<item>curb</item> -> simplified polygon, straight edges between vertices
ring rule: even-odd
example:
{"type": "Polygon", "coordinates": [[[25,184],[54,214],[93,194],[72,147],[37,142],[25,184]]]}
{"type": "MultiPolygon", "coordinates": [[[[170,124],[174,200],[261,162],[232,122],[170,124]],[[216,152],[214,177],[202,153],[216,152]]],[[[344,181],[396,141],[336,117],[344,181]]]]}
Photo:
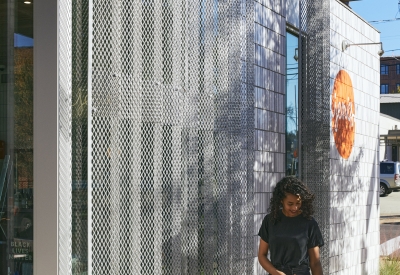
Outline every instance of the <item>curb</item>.
{"type": "Polygon", "coordinates": [[[385,242],[380,245],[380,255],[383,256],[387,256],[399,249],[400,245],[400,236],[399,236],[385,242]]]}

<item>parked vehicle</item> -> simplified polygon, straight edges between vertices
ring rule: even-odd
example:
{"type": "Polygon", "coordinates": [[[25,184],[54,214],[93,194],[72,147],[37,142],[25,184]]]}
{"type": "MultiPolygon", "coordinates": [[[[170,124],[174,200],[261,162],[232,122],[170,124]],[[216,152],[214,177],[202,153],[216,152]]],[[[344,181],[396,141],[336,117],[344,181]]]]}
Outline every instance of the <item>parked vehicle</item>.
{"type": "Polygon", "coordinates": [[[392,192],[393,190],[400,189],[400,162],[386,161],[382,161],[380,164],[380,196],[386,196],[392,192]]]}

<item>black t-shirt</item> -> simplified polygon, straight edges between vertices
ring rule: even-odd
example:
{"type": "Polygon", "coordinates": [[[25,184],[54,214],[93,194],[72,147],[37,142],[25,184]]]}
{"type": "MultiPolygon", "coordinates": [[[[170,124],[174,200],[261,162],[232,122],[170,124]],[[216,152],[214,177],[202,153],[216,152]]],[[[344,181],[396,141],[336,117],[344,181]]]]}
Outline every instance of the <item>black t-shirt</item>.
{"type": "Polygon", "coordinates": [[[271,263],[276,267],[284,266],[286,267],[309,266],[309,260],[308,249],[318,246],[321,247],[324,243],[320,230],[317,223],[313,218],[309,220],[300,215],[293,217],[287,217],[282,213],[280,213],[280,220],[272,224],[269,214],[265,216],[258,234],[261,238],[263,240],[269,244],[271,263]]]}

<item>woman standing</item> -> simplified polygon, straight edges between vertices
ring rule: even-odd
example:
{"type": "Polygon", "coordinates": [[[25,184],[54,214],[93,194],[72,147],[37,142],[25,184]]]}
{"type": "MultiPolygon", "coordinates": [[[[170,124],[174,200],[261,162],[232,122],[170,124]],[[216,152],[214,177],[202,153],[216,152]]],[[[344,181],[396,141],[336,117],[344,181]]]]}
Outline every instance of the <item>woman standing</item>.
{"type": "Polygon", "coordinates": [[[263,268],[272,275],[310,275],[310,267],[313,275],[323,275],[322,268],[320,261],[320,256],[319,249],[324,243],[320,230],[317,223],[312,217],[314,211],[313,204],[314,196],[300,180],[292,176],[288,176],[279,181],[274,190],[270,203],[269,214],[265,216],[258,234],[261,237],[259,246],[258,259],[263,268]],[[270,250],[270,260],[266,257],[270,250]]]}

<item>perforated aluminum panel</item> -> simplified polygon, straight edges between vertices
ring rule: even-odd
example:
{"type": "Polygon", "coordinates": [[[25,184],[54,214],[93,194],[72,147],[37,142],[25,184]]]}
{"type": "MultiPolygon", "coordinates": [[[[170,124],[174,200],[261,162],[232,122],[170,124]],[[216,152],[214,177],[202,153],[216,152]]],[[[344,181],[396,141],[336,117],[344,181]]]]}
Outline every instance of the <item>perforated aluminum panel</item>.
{"type": "Polygon", "coordinates": [[[302,86],[301,97],[301,144],[302,148],[300,158],[301,158],[300,165],[301,177],[315,194],[317,199],[315,200],[316,210],[315,217],[318,222],[324,238],[325,244],[322,248],[321,253],[321,261],[324,269],[324,273],[328,274],[329,268],[329,248],[330,190],[330,81],[329,61],[330,57],[330,0],[319,1],[307,0],[300,0],[300,7],[301,79],[302,86]]]}
{"type": "Polygon", "coordinates": [[[71,182],[72,167],[71,166],[71,154],[72,144],[71,140],[72,118],[72,110],[71,106],[72,96],[72,43],[71,39],[72,33],[72,1],[67,0],[59,2],[58,7],[61,12],[58,18],[58,62],[59,66],[58,79],[58,106],[59,110],[58,121],[59,128],[58,133],[58,226],[58,274],[70,274],[71,266],[71,200],[72,189],[71,182]]]}
{"type": "Polygon", "coordinates": [[[87,138],[88,126],[87,106],[88,74],[88,0],[74,0],[72,7],[72,105],[72,207],[72,272],[69,274],[82,275],[88,270],[88,225],[87,218],[88,208],[87,200],[88,196],[87,189],[87,180],[88,176],[87,169],[88,142],[87,138]]]}
{"type": "Polygon", "coordinates": [[[89,158],[89,203],[89,269],[91,274],[251,274],[253,263],[253,205],[253,90],[252,82],[253,30],[253,1],[183,1],[97,1],[92,3],[89,48],[92,69],[89,81],[89,138],[91,144],[89,158]],[[251,60],[249,67],[246,60],[251,60]]]}

